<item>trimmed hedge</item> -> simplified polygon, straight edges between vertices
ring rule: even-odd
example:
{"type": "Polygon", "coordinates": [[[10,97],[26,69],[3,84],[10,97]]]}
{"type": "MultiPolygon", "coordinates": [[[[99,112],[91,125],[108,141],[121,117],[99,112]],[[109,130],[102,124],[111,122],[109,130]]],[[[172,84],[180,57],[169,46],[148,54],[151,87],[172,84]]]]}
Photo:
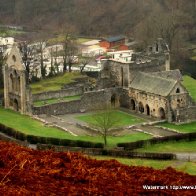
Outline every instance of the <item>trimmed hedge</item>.
{"type": "Polygon", "coordinates": [[[90,155],[97,155],[106,156],[130,158],[144,158],[149,159],[166,160],[171,160],[176,158],[176,156],[174,154],[170,153],[146,153],[136,152],[121,150],[111,150],[105,149],[91,148],[73,147],[69,147],[59,146],[44,144],[38,144],[37,147],[39,150],[43,150],[52,149],[55,151],[60,151],[60,152],[64,151],[79,152],[90,155]]]}
{"type": "Polygon", "coordinates": [[[125,143],[118,143],[117,146],[120,147],[124,147],[124,149],[129,150],[133,150],[135,149],[144,147],[150,145],[166,142],[173,141],[178,141],[182,140],[189,141],[195,141],[196,139],[196,132],[194,132],[192,133],[180,134],[169,136],[158,138],[153,138],[146,140],[140,140],[135,142],[125,143]]]}
{"type": "Polygon", "coordinates": [[[47,137],[43,137],[31,135],[26,135],[26,134],[9,127],[6,126],[2,124],[0,124],[0,128],[1,132],[2,132],[7,135],[14,138],[22,141],[26,141],[32,144],[39,144],[37,143],[44,144],[56,145],[67,146],[77,147],[92,148],[102,148],[105,146],[101,143],[97,143],[85,141],[77,140],[62,139],[56,138],[47,137]]]}

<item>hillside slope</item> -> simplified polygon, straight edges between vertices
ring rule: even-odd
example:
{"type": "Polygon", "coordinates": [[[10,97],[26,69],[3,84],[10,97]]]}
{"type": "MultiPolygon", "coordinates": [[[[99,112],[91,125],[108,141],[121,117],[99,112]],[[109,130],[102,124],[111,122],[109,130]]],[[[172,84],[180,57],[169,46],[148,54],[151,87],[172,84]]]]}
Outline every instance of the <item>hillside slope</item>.
{"type": "Polygon", "coordinates": [[[160,195],[161,193],[165,195],[193,195],[193,190],[171,190],[167,189],[159,190],[147,190],[143,189],[143,185],[171,186],[194,185],[196,182],[196,177],[176,171],[170,168],[161,171],[150,168],[142,167],[131,167],[123,165],[114,160],[108,161],[100,161],[89,159],[77,153],[44,151],[37,151],[18,146],[14,144],[0,141],[0,194],[3,195],[66,195],[139,195],[147,194],[152,195],[160,195]]]}

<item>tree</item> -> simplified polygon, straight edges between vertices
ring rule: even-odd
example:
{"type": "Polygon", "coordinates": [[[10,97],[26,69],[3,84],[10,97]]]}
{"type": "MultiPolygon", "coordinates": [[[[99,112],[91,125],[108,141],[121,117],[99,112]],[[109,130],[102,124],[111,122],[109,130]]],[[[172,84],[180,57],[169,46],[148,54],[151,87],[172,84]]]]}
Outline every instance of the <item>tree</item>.
{"type": "Polygon", "coordinates": [[[95,57],[94,56],[84,57],[81,56],[79,61],[80,65],[80,70],[81,74],[84,70],[84,69],[86,66],[87,65],[91,62],[92,62],[95,57]]]}
{"type": "Polygon", "coordinates": [[[110,107],[105,105],[106,106],[101,107],[101,109],[95,111],[98,112],[92,116],[92,122],[90,124],[96,128],[97,128],[100,133],[102,136],[104,140],[104,146],[107,147],[107,137],[111,128],[112,128],[121,120],[115,115],[115,111],[110,107]]]}
{"type": "Polygon", "coordinates": [[[0,50],[0,88],[3,88],[3,81],[4,83],[3,78],[3,66],[5,62],[5,58],[2,50],[0,50]]]}
{"type": "Polygon", "coordinates": [[[33,55],[33,49],[34,48],[30,47],[30,43],[29,43],[25,41],[26,42],[23,42],[19,43],[19,49],[22,55],[22,59],[25,66],[26,72],[26,78],[28,84],[30,80],[30,65],[33,55]]]}
{"type": "Polygon", "coordinates": [[[63,40],[63,70],[65,73],[68,69],[70,73],[71,72],[71,68],[74,63],[75,63],[76,59],[76,55],[78,51],[77,48],[75,39],[71,34],[67,33],[65,33],[63,40]]]}
{"type": "Polygon", "coordinates": [[[44,55],[43,55],[46,44],[44,41],[39,41],[39,48],[40,58],[39,56],[40,59],[41,73],[42,78],[45,78],[46,74],[47,74],[46,67],[44,64],[44,55]]]}

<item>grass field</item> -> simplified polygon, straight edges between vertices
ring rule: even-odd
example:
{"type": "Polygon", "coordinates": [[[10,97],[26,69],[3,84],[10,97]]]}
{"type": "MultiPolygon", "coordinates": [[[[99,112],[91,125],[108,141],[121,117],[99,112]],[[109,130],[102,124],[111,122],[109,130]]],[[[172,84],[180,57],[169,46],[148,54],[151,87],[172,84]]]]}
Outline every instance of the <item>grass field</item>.
{"type": "Polygon", "coordinates": [[[183,79],[183,84],[189,92],[192,98],[196,101],[196,80],[192,78],[189,76],[184,76],[183,79]]]}
{"type": "Polygon", "coordinates": [[[171,153],[176,152],[196,152],[196,141],[177,141],[179,142],[174,141],[172,142],[166,142],[159,144],[150,145],[143,148],[138,149],[135,151],[142,152],[173,152],[171,153]]]}
{"type": "MultiPolygon", "coordinates": [[[[143,122],[144,122],[144,119],[138,118],[136,117],[121,111],[115,110],[112,113],[112,115],[115,121],[116,119],[117,121],[115,125],[115,127],[117,127],[136,124],[143,122]]],[[[85,122],[89,124],[93,124],[97,122],[95,121],[94,116],[97,114],[87,114],[89,115],[84,115],[76,117],[77,119],[85,122]]]]}
{"type": "Polygon", "coordinates": [[[34,107],[35,106],[39,106],[37,107],[42,106],[48,104],[52,104],[62,102],[66,102],[76,100],[78,100],[82,97],[79,95],[75,96],[69,96],[61,98],[56,99],[58,98],[53,99],[43,100],[33,102],[34,107]]]}
{"type": "Polygon", "coordinates": [[[5,37],[13,36],[18,34],[22,34],[26,32],[19,30],[8,29],[4,29],[0,28],[0,36],[5,37]]]}
{"type": "Polygon", "coordinates": [[[191,122],[193,123],[190,123],[178,125],[167,123],[163,123],[157,124],[160,126],[161,126],[177,130],[178,131],[184,133],[196,132],[196,122],[191,122]]]}
{"type": "MultiPolygon", "coordinates": [[[[58,35],[57,37],[49,39],[48,42],[50,44],[54,44],[63,42],[65,38],[65,35],[58,35]]],[[[88,41],[91,41],[93,39],[83,38],[76,38],[76,42],[80,44],[88,41]]]]}
{"type": "Polygon", "coordinates": [[[92,156],[89,158],[100,160],[109,160],[114,159],[118,161],[123,164],[131,166],[141,166],[152,167],[155,169],[164,169],[168,167],[172,167],[179,171],[180,171],[191,174],[192,175],[196,175],[196,163],[194,162],[187,162],[172,160],[168,161],[162,160],[157,160],[139,159],[134,159],[122,158],[99,156],[92,156]]]}
{"type": "MultiPolygon", "coordinates": [[[[100,136],[95,137],[85,136],[73,136],[70,134],[64,131],[58,130],[60,129],[50,127],[46,127],[40,122],[32,119],[28,116],[22,115],[16,112],[10,110],[6,110],[0,107],[0,123],[1,123],[29,135],[33,135],[45,137],[51,137],[58,138],[75,140],[79,140],[95,142],[99,142],[103,143],[103,138],[100,136]]],[[[125,135],[127,136],[116,137],[108,136],[107,138],[109,147],[115,147],[117,143],[126,142],[130,142],[139,140],[144,139],[148,139],[152,137],[148,135],[143,133],[135,133],[137,134],[125,135]]]]}
{"type": "Polygon", "coordinates": [[[51,91],[60,90],[63,85],[74,81],[74,79],[81,77],[82,77],[80,73],[76,72],[72,72],[70,73],[66,73],[60,76],[52,77],[53,78],[48,78],[32,84],[30,85],[32,89],[32,93],[34,94],[39,93],[46,91],[51,91]]]}

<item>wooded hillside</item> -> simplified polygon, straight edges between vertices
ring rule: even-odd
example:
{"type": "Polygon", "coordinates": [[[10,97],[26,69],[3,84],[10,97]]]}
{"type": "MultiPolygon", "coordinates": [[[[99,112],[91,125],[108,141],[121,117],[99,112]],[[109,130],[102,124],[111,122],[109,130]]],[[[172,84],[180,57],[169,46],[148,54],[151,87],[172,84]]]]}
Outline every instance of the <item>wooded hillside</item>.
{"type": "Polygon", "coordinates": [[[70,0],[41,0],[0,0],[0,23],[6,23],[22,25],[26,26],[32,29],[50,29],[54,31],[57,31],[65,27],[71,28],[81,34],[90,35],[111,34],[116,34],[120,33],[125,34],[136,34],[142,26],[146,25],[149,29],[143,29],[143,31],[151,30],[150,29],[156,21],[162,22],[164,16],[168,16],[165,19],[169,19],[168,17],[175,17],[184,29],[189,28],[189,38],[196,38],[191,34],[195,31],[196,17],[196,0],[191,0],[187,1],[183,0],[123,0],[70,0]],[[152,23],[150,25],[150,18],[152,23]],[[179,19],[183,19],[180,22],[179,19]]]}
{"type": "Polygon", "coordinates": [[[196,0],[111,0],[40,0],[0,0],[0,24],[9,24],[23,26],[26,30],[33,31],[43,31],[51,35],[69,31],[70,32],[76,35],[80,35],[98,37],[117,35],[126,35],[142,41],[145,46],[150,43],[158,37],[164,38],[169,45],[171,52],[172,68],[179,68],[187,73],[191,73],[192,77],[196,77],[195,55],[196,41],[196,0]]]}

